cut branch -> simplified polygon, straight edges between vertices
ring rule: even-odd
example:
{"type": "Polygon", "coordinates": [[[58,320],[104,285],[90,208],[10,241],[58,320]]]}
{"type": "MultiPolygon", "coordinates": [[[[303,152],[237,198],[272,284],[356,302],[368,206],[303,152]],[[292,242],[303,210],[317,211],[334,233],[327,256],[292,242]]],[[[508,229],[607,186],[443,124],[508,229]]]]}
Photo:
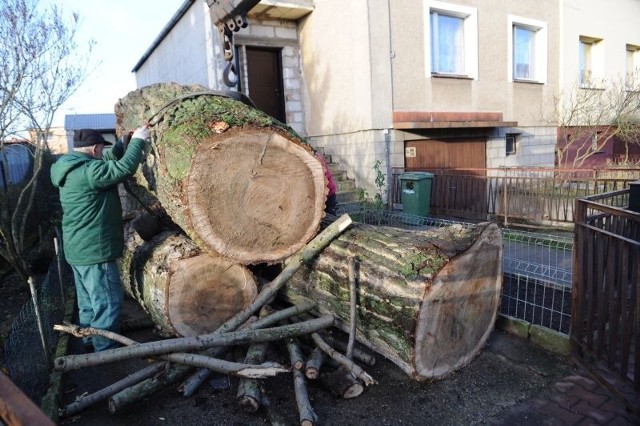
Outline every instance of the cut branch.
{"type": "Polygon", "coordinates": [[[130,387],[141,382],[141,381],[153,376],[167,368],[168,363],[164,362],[157,362],[146,367],[109,386],[89,395],[82,395],[76,398],[76,400],[60,410],[60,416],[67,417],[78,413],[90,406],[111,396],[116,394],[122,390],[130,387]]]}
{"type": "MultiPolygon", "coordinates": [[[[257,329],[276,324],[293,316],[308,312],[315,307],[315,302],[307,301],[276,312],[275,312],[260,318],[252,323],[245,326],[248,329],[257,329]]],[[[179,388],[185,397],[192,395],[202,383],[204,383],[211,373],[209,369],[204,368],[197,371],[187,378],[179,388]]],[[[211,356],[220,356],[224,348],[214,348],[209,350],[204,354],[211,356]]]]}
{"type": "Polygon", "coordinates": [[[316,345],[329,356],[345,367],[346,371],[351,373],[361,380],[368,386],[375,384],[378,382],[375,380],[359,366],[338,352],[325,342],[318,333],[312,333],[311,336],[316,345]]]}
{"type": "MultiPolygon", "coordinates": [[[[244,377],[255,378],[271,377],[279,373],[288,372],[287,369],[275,363],[268,363],[257,365],[249,365],[241,363],[236,363],[210,357],[203,355],[184,353],[172,353],[164,355],[160,355],[159,358],[170,361],[196,367],[202,367],[212,371],[244,377]]],[[[129,349],[138,349],[142,344],[112,332],[100,329],[90,328],[84,329],[74,325],[68,326],[63,326],[57,325],[53,328],[60,331],[68,331],[77,337],[84,337],[92,335],[99,335],[119,342],[129,346],[129,349]]],[[[164,342],[151,342],[158,345],[164,342]]],[[[123,352],[128,348],[122,348],[123,352]]]]}
{"type": "Polygon", "coordinates": [[[331,314],[320,318],[280,327],[258,330],[246,330],[221,334],[212,334],[194,337],[172,339],[156,342],[142,343],[123,348],[111,349],[95,353],[79,355],[73,355],[56,358],[54,362],[54,368],[58,371],[68,371],[88,366],[99,365],[136,357],[144,357],[160,355],[178,351],[200,350],[215,346],[225,346],[277,340],[304,334],[308,334],[332,326],[334,318],[331,314]]]}
{"type": "Polygon", "coordinates": [[[352,374],[343,368],[339,368],[334,371],[321,375],[320,380],[330,391],[341,398],[348,399],[356,397],[362,394],[364,390],[364,388],[360,382],[354,378],[352,374]]]}
{"type": "MultiPolygon", "coordinates": [[[[299,414],[300,425],[311,426],[317,421],[317,417],[311,405],[309,398],[304,374],[301,369],[293,368],[292,373],[296,402],[299,414]]],[[[292,366],[299,362],[301,352],[296,344],[292,340],[286,345],[290,356],[290,361],[292,366]]]]}

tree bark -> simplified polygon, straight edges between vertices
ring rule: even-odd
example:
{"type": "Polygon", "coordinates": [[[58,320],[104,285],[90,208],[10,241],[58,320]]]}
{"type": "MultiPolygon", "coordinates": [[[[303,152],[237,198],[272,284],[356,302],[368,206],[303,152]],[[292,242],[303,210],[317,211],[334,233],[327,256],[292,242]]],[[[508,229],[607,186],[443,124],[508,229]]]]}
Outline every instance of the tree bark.
{"type": "Polygon", "coordinates": [[[147,311],[160,331],[167,336],[194,336],[213,332],[228,319],[251,304],[257,295],[257,285],[253,275],[245,266],[202,251],[185,235],[177,231],[165,231],[145,242],[133,231],[131,226],[127,226],[125,231],[126,249],[121,262],[124,290],[147,311]]]}
{"type": "Polygon", "coordinates": [[[357,340],[392,361],[417,380],[438,379],[467,364],[483,347],[493,327],[499,305],[502,281],[502,245],[501,232],[495,223],[464,227],[458,225],[421,231],[414,231],[359,225],[351,228],[334,241],[310,263],[295,274],[281,293],[295,303],[308,299],[316,301],[320,312],[335,314],[337,326],[348,333],[350,319],[350,306],[348,268],[348,258],[357,257],[359,269],[358,281],[357,340]]]}
{"type": "Polygon", "coordinates": [[[324,212],[327,188],[323,168],[310,147],[291,129],[265,114],[236,100],[204,93],[207,88],[163,83],[149,86],[131,92],[119,101],[115,108],[119,133],[138,126],[143,122],[151,120],[153,141],[148,148],[146,160],[136,176],[137,192],[142,188],[140,199],[150,204],[157,198],[170,218],[202,248],[244,264],[275,263],[292,255],[317,234],[324,212]]]}
{"type": "Polygon", "coordinates": [[[358,380],[354,378],[352,374],[343,368],[339,368],[331,372],[323,373],[320,377],[320,381],[334,394],[344,399],[350,399],[358,396],[362,394],[364,390],[364,388],[358,380]]]}

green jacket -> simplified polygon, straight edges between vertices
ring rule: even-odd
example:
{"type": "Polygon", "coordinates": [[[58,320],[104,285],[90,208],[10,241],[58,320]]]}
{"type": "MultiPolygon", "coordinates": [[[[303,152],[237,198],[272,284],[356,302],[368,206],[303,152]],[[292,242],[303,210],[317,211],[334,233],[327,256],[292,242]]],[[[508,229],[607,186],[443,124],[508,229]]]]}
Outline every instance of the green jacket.
{"type": "Polygon", "coordinates": [[[71,152],[60,157],[51,167],[51,179],[55,187],[59,188],[60,197],[63,213],[62,227],[63,231],[63,245],[65,257],[68,263],[74,265],[88,265],[115,260],[122,256],[124,245],[122,210],[117,184],[124,181],[135,172],[141,159],[145,141],[132,138],[124,155],[121,141],[115,144],[112,148],[104,151],[102,160],[80,152],[71,152]]]}

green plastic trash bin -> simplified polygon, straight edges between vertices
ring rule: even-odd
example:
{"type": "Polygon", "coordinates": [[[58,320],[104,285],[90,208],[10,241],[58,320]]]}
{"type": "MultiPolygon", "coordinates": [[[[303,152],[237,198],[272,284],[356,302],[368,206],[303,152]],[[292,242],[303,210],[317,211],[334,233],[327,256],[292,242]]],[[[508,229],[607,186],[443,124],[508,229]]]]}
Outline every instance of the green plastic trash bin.
{"type": "Polygon", "coordinates": [[[426,172],[407,172],[400,175],[401,187],[401,199],[404,213],[425,217],[429,215],[430,209],[430,202],[433,174],[426,172]]]}

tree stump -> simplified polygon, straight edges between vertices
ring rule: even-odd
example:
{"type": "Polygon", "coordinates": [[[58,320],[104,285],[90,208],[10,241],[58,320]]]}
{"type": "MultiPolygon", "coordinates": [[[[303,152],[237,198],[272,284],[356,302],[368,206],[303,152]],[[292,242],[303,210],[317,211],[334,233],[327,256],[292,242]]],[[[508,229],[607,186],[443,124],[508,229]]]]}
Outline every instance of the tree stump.
{"type": "Polygon", "coordinates": [[[470,362],[483,346],[493,328],[500,300],[502,280],[502,241],[500,229],[494,224],[463,227],[458,225],[421,231],[414,231],[358,224],[339,236],[310,263],[297,272],[289,281],[280,294],[294,302],[311,299],[317,303],[320,312],[334,314],[338,328],[348,331],[350,319],[349,296],[348,259],[354,256],[358,261],[357,281],[357,340],[389,359],[417,380],[439,379],[470,362]]]}
{"type": "Polygon", "coordinates": [[[133,230],[129,223],[125,230],[126,245],[125,254],[121,262],[123,285],[127,294],[136,300],[149,314],[160,331],[166,335],[189,337],[213,332],[227,320],[250,304],[257,296],[257,285],[253,275],[245,266],[200,250],[189,238],[177,231],[164,231],[148,241],[143,241],[133,230]]]}
{"type": "Polygon", "coordinates": [[[145,163],[136,176],[136,191],[145,204],[153,204],[156,198],[167,214],[200,248],[243,264],[276,263],[295,253],[317,234],[323,216],[327,189],[322,166],[309,146],[291,129],[265,114],[236,100],[206,93],[206,88],[168,83],[149,86],[130,93],[119,101],[115,108],[119,133],[151,120],[153,141],[148,148],[145,163]]]}

